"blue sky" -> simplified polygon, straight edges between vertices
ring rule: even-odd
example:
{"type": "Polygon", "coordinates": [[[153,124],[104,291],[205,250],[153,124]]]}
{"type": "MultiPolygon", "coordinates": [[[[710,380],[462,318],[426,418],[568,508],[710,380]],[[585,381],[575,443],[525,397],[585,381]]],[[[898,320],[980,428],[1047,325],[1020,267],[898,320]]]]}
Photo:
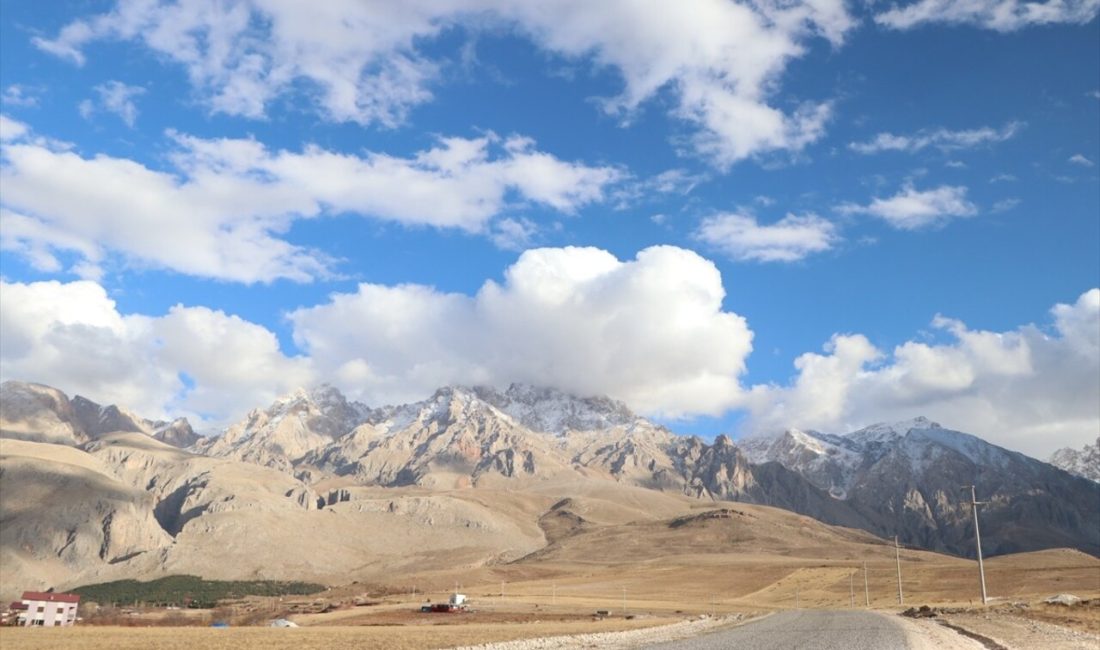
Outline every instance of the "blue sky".
{"type": "Polygon", "coordinates": [[[610,394],[689,433],[799,426],[841,430],[878,420],[925,414],[1031,454],[1091,441],[1100,427],[1097,292],[1100,276],[1100,31],[1096,1],[1037,4],[926,0],[906,4],[822,2],[784,6],[701,0],[655,10],[644,3],[548,3],[541,9],[498,0],[387,4],[331,3],[304,18],[280,3],[240,2],[205,10],[203,3],[5,2],[0,5],[0,64],[4,141],[0,256],[4,285],[3,377],[35,380],[160,414],[186,414],[216,427],[299,383],[331,382],[368,403],[423,397],[439,384],[526,381],[610,394]]]}

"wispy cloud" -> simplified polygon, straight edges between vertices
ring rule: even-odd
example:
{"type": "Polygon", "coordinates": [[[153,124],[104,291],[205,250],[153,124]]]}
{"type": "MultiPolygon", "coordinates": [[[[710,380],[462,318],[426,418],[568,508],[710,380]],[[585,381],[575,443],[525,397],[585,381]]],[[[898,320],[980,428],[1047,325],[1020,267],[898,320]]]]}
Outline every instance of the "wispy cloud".
{"type": "Polygon", "coordinates": [[[886,198],[874,198],[867,206],[848,202],[836,207],[837,211],[843,214],[866,214],[880,218],[895,228],[905,230],[915,230],[944,223],[954,218],[972,217],[978,213],[978,207],[967,199],[967,187],[944,185],[930,190],[917,190],[911,185],[906,185],[896,194],[886,198]]]}
{"type": "Polygon", "coordinates": [[[619,180],[620,170],[564,161],[538,149],[530,139],[519,137],[441,138],[436,146],[405,158],[370,152],[355,156],[307,145],[302,151],[273,150],[252,139],[206,139],[171,133],[176,146],[167,169],[153,168],[134,160],[103,155],[84,157],[35,137],[25,125],[5,118],[2,124],[5,143],[0,159],[1,205],[7,209],[0,244],[6,249],[33,253],[40,261],[60,251],[74,252],[81,262],[97,266],[110,253],[151,266],[195,276],[251,283],[287,279],[302,281],[331,276],[335,261],[318,251],[293,244],[283,235],[294,222],[332,214],[352,214],[398,224],[456,230],[493,237],[497,243],[515,247],[532,234],[530,225],[515,219],[492,223],[517,205],[570,214],[587,205],[605,200],[605,189],[619,180]]]}
{"type": "Polygon", "coordinates": [[[503,250],[516,251],[521,251],[530,247],[539,231],[537,224],[526,218],[518,218],[508,217],[499,220],[492,224],[489,236],[494,245],[503,250]]]}
{"type": "Polygon", "coordinates": [[[739,261],[778,262],[792,262],[800,260],[812,254],[827,251],[834,247],[840,240],[835,224],[814,214],[799,215],[789,214],[773,224],[761,224],[752,214],[732,213],[723,213],[704,219],[694,233],[695,238],[739,261]]]}
{"type": "Polygon", "coordinates": [[[117,115],[127,126],[134,128],[139,112],[134,99],[146,92],[144,88],[139,86],[131,86],[116,80],[112,80],[94,87],[98,97],[96,101],[89,99],[82,100],[78,105],[78,110],[83,118],[90,119],[98,109],[117,115]]]}
{"type": "Polygon", "coordinates": [[[38,97],[37,92],[19,84],[13,84],[6,87],[0,95],[0,103],[8,106],[29,107],[37,106],[38,102],[38,97]]]}
{"type": "Polygon", "coordinates": [[[334,121],[399,126],[414,108],[432,100],[446,63],[423,46],[452,28],[510,30],[551,54],[617,71],[623,82],[622,92],[597,102],[598,107],[627,124],[642,106],[672,88],[670,115],[688,126],[692,150],[721,169],[749,157],[771,152],[798,151],[823,137],[832,110],[829,101],[809,102],[788,108],[772,100],[785,66],[808,51],[805,42],[819,36],[838,46],[856,23],[843,1],[823,0],[807,3],[745,3],[735,2],[665,3],[658,12],[645,2],[580,2],[548,3],[490,0],[466,0],[457,3],[419,0],[392,3],[328,0],[322,3],[284,2],[185,3],[118,2],[106,12],[72,20],[53,36],[33,39],[39,49],[82,66],[90,44],[97,41],[139,42],[159,56],[184,68],[197,93],[214,112],[262,119],[281,95],[309,92],[323,117],[334,121]]]}
{"type": "Polygon", "coordinates": [[[1068,162],[1078,165],[1086,167],[1091,167],[1095,166],[1095,162],[1081,154],[1075,154],[1068,159],[1068,162]]]}
{"type": "Polygon", "coordinates": [[[922,130],[910,135],[901,135],[885,132],[878,134],[868,142],[854,142],[849,144],[850,149],[863,154],[872,154],[891,151],[916,152],[931,147],[944,151],[962,150],[1005,141],[1013,137],[1026,125],[1022,122],[1013,121],[998,129],[987,127],[966,130],[952,130],[944,129],[922,130]]]}
{"type": "Polygon", "coordinates": [[[1015,31],[1029,26],[1059,24],[1084,24],[1090,22],[1100,10],[1100,3],[1095,0],[1048,0],[1041,2],[1014,0],[919,0],[876,14],[875,21],[880,25],[894,29],[905,30],[931,23],[966,24],[1003,32],[1015,31]]]}

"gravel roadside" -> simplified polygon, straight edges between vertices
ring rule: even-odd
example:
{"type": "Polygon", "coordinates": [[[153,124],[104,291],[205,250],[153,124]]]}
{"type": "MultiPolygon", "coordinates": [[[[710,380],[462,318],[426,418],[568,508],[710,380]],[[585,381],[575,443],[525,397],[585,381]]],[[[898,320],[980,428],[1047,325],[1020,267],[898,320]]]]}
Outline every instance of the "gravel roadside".
{"type": "Polygon", "coordinates": [[[930,619],[911,619],[898,616],[897,620],[905,631],[910,650],[986,650],[986,646],[980,642],[962,635],[937,623],[930,619]]]}
{"type": "Polygon", "coordinates": [[[667,625],[628,631],[585,634],[527,639],[470,646],[460,646],[450,650],[567,650],[579,648],[595,648],[611,650],[625,650],[692,637],[729,625],[737,623],[744,619],[739,615],[721,617],[692,619],[667,625]]]}
{"type": "Polygon", "coordinates": [[[1053,624],[1000,613],[976,614],[955,614],[940,616],[943,621],[987,637],[1003,647],[1022,650],[1036,648],[1047,650],[1097,650],[1100,646],[1100,636],[1053,624]]]}

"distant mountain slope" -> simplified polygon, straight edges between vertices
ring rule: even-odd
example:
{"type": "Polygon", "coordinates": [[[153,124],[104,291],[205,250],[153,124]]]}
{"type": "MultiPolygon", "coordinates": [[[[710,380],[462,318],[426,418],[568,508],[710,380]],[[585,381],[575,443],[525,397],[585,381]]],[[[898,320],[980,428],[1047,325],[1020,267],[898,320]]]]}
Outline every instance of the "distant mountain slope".
{"type": "Polygon", "coordinates": [[[0,385],[0,437],[77,446],[112,432],[135,432],[144,434],[176,447],[182,448],[192,445],[200,439],[184,417],[169,422],[148,420],[119,405],[102,406],[79,395],[70,400],[64,392],[48,386],[18,381],[7,381],[0,385]]]}
{"type": "Polygon", "coordinates": [[[1097,439],[1093,444],[1086,445],[1080,450],[1069,448],[1063,448],[1055,452],[1050,458],[1049,463],[1072,474],[1100,483],[1100,435],[1097,439]]]}
{"type": "Polygon", "coordinates": [[[741,445],[752,462],[777,462],[846,502],[871,523],[869,530],[883,536],[897,534],[910,544],[972,556],[974,552],[972,523],[961,486],[975,484],[979,499],[991,502],[981,508],[983,547],[989,555],[1062,546],[1072,546],[1096,554],[1100,553],[1100,486],[1032,458],[993,445],[971,435],[947,429],[924,418],[893,424],[877,424],[843,436],[790,430],[771,436],[754,437],[743,441],[741,445]]]}
{"type": "Polygon", "coordinates": [[[154,496],[124,482],[104,463],[84,452],[67,445],[4,439],[0,443],[0,584],[40,590],[64,582],[75,576],[100,576],[136,557],[165,547],[172,540],[160,527],[154,515],[154,496]]]}
{"type": "Polygon", "coordinates": [[[67,396],[59,390],[39,384],[14,381],[7,381],[0,384],[0,437],[12,439],[72,445],[77,445],[88,440],[88,436],[78,418],[67,396]]]}

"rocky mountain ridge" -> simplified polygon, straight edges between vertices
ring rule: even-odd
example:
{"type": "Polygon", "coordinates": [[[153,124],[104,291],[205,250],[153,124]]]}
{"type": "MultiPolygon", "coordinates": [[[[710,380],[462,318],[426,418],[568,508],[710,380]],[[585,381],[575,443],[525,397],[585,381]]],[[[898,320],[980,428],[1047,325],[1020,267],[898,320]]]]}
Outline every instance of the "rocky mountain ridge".
{"type": "MultiPolygon", "coordinates": [[[[566,478],[597,478],[700,498],[748,502],[781,507],[831,523],[861,528],[885,536],[899,535],[907,544],[969,556],[974,553],[968,512],[958,487],[974,482],[981,498],[992,501],[983,511],[985,551],[994,554],[1066,545],[1100,553],[1100,491],[1048,465],[920,417],[897,423],[878,423],[844,435],[794,430],[733,442],[723,435],[710,442],[692,436],[681,436],[632,413],[624,404],[605,398],[581,398],[553,389],[514,385],[503,391],[484,387],[444,387],[422,402],[373,409],[357,406],[358,424],[342,435],[316,435],[312,448],[289,455],[242,454],[236,457],[292,472],[310,481],[339,476],[363,485],[394,486],[414,485],[439,488],[509,484],[515,486],[566,478]]],[[[247,446],[263,448],[279,438],[264,430],[251,436],[247,446]]],[[[281,402],[277,402],[259,420],[277,420],[281,402]]],[[[323,411],[318,405],[304,412],[323,411]]],[[[205,453],[219,453],[213,445],[205,453]]]]}
{"type": "Polygon", "coordinates": [[[17,381],[7,381],[0,385],[0,437],[78,446],[113,432],[132,432],[141,433],[176,447],[183,448],[196,444],[202,439],[193,429],[185,417],[170,421],[154,420],[141,417],[124,407],[116,405],[101,405],[80,395],[75,396],[71,399],[58,389],[44,385],[17,381]]]}
{"type": "Polygon", "coordinates": [[[897,423],[879,423],[845,435],[793,430],[750,438],[741,443],[749,460],[755,463],[775,462],[798,474],[850,506],[872,524],[866,529],[884,536],[899,534],[904,541],[926,548],[973,556],[973,531],[962,487],[974,483],[979,499],[990,502],[982,508],[983,549],[988,555],[1024,550],[1033,545],[1073,545],[1096,554],[1100,547],[1100,487],[1041,461],[992,445],[977,437],[948,429],[923,417],[897,423]]]}
{"type": "Polygon", "coordinates": [[[168,535],[178,534],[192,520],[220,512],[218,504],[253,499],[301,508],[322,508],[354,500],[355,489],[418,489],[436,492],[474,488],[537,492],[549,486],[596,482],[708,500],[737,501],[780,507],[830,523],[863,529],[888,538],[897,533],[906,544],[964,555],[974,552],[969,514],[958,487],[974,481],[980,498],[992,502],[982,512],[986,554],[1066,546],[1100,554],[1100,494],[1096,484],[919,417],[903,423],[874,425],[846,435],[794,430],[734,442],[722,435],[711,441],[676,434],[631,412],[625,405],[606,398],[579,398],[557,390],[514,385],[505,390],[480,387],[444,387],[422,402],[373,408],[347,399],[332,386],[294,391],[227,428],[221,436],[197,439],[180,467],[203,467],[188,478],[162,464],[146,466],[133,451],[124,458],[110,450],[111,427],[130,429],[129,446],[157,435],[147,421],[120,407],[102,407],[45,386],[4,384],[1,435],[77,447],[104,459],[121,482],[147,490],[156,501],[157,520],[168,535]],[[211,493],[209,471],[226,472],[283,487],[259,497],[232,496],[232,480],[211,493]],[[245,469],[229,470],[236,462],[271,474],[254,474],[245,469]],[[203,458],[222,463],[216,471],[195,460],[203,458]],[[202,501],[201,494],[220,496],[202,501]]]}

